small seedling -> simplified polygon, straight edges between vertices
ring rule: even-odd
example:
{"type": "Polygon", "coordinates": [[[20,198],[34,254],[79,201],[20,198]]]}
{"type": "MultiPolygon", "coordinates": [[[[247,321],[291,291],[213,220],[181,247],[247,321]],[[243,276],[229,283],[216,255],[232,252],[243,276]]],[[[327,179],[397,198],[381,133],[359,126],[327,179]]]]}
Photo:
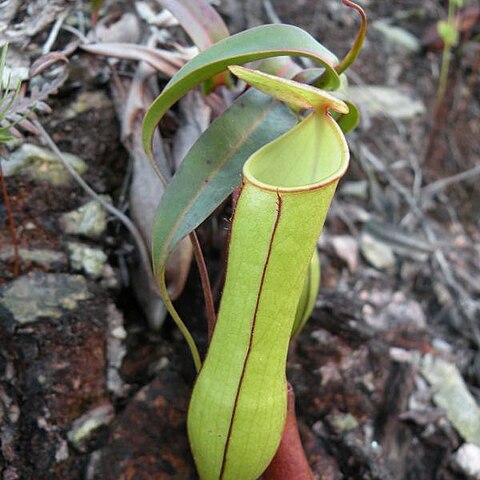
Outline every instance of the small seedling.
{"type": "Polygon", "coordinates": [[[445,94],[450,66],[451,52],[453,47],[457,46],[459,42],[459,33],[456,15],[457,9],[463,7],[465,3],[465,0],[448,0],[448,12],[447,19],[439,21],[437,25],[437,29],[440,37],[443,41],[444,47],[443,45],[441,69],[437,93],[437,103],[440,103],[445,94]]]}

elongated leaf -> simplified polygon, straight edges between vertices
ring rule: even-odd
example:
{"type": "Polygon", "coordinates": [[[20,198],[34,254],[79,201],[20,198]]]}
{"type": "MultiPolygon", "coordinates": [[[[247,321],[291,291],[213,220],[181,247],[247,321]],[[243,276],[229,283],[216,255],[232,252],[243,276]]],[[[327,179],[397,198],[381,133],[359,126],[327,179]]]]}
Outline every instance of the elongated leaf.
{"type": "Polygon", "coordinates": [[[344,100],[349,109],[348,113],[344,114],[340,114],[336,120],[345,135],[355,129],[358,125],[360,120],[360,113],[356,105],[350,101],[344,100]]]}
{"type": "Polygon", "coordinates": [[[309,85],[268,74],[255,70],[239,66],[230,66],[230,71],[250,85],[282,101],[300,108],[307,109],[324,110],[328,108],[340,113],[344,114],[348,112],[348,108],[344,102],[325,92],[309,85]]]}
{"type": "Polygon", "coordinates": [[[184,64],[186,60],[182,58],[178,55],[167,51],[150,48],[145,46],[128,43],[99,43],[79,46],[84,50],[93,54],[138,61],[144,61],[148,63],[157,70],[163,73],[168,77],[175,75],[184,64]]]}
{"type": "Polygon", "coordinates": [[[219,73],[226,70],[228,66],[276,56],[298,56],[309,57],[325,68],[324,84],[336,88],[340,83],[339,77],[334,68],[338,61],[335,55],[328,50],[307,33],[299,28],[289,25],[281,25],[275,24],[256,27],[232,36],[218,42],[195,57],[187,64],[172,78],[163,91],[152,104],[145,117],[143,127],[143,145],[148,155],[153,159],[152,142],[153,134],[158,123],[167,110],[174,104],[189,90],[219,73]]]}
{"type": "Polygon", "coordinates": [[[162,276],[168,255],[179,241],[204,221],[233,190],[241,181],[241,170],[246,159],[258,149],[296,125],[296,118],[287,108],[264,94],[251,90],[235,101],[228,110],[213,122],[188,153],[165,192],[157,210],[152,242],[154,267],[157,277],[162,276]]]}
{"type": "Polygon", "coordinates": [[[228,29],[220,16],[212,6],[205,0],[159,0],[160,4],[171,12],[177,19],[182,27],[190,37],[197,47],[201,50],[205,49],[230,35],[228,29]]]}

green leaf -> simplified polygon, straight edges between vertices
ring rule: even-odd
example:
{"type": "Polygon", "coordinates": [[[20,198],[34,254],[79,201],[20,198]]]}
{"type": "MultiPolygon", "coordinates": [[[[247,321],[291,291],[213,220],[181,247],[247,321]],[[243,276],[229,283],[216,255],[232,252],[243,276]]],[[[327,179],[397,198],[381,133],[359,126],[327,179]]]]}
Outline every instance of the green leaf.
{"type": "Polygon", "coordinates": [[[226,70],[228,66],[276,56],[302,56],[311,58],[325,68],[324,84],[336,88],[340,82],[339,77],[334,68],[338,61],[335,55],[328,50],[307,33],[299,28],[289,25],[263,25],[234,35],[218,42],[192,59],[172,78],[163,91],[156,99],[148,110],[144,119],[142,137],[144,148],[149,157],[153,159],[152,142],[153,134],[159,122],[168,109],[180,99],[186,92],[219,73],[226,70]]]}
{"type": "Polygon", "coordinates": [[[309,85],[239,66],[228,67],[236,76],[255,88],[276,98],[281,101],[302,109],[312,109],[319,110],[332,109],[340,113],[348,113],[348,108],[344,102],[325,92],[309,85]]]}
{"type": "Polygon", "coordinates": [[[454,46],[458,45],[459,39],[459,34],[457,29],[455,25],[446,21],[439,21],[437,24],[437,28],[438,32],[444,43],[454,46]]]}
{"type": "Polygon", "coordinates": [[[228,67],[235,75],[254,87],[287,103],[294,108],[313,109],[320,110],[328,108],[333,110],[338,113],[334,117],[344,133],[348,133],[358,125],[359,119],[359,112],[356,106],[352,102],[344,101],[347,90],[346,80],[344,74],[342,76],[345,80],[342,84],[342,90],[331,94],[325,92],[309,85],[271,75],[258,71],[238,66],[228,67]]]}
{"type": "Polygon", "coordinates": [[[177,19],[182,27],[200,50],[204,50],[215,43],[230,36],[229,31],[223,20],[213,7],[205,0],[159,0],[160,4],[171,12],[177,19]]]}
{"type": "Polygon", "coordinates": [[[235,101],[233,105],[212,123],[191,149],[183,161],[172,181],[166,189],[157,210],[152,239],[152,253],[154,270],[163,299],[170,314],[185,338],[192,353],[197,370],[200,370],[201,362],[194,340],[171,302],[165,280],[165,272],[168,255],[179,241],[198,226],[241,182],[241,169],[247,158],[259,148],[285,132],[296,123],[296,118],[287,107],[260,93],[251,90],[235,101]]]}
{"type": "Polygon", "coordinates": [[[296,124],[296,118],[287,107],[261,93],[250,90],[234,102],[231,107],[215,120],[192,147],[165,191],[157,210],[152,239],[153,263],[157,277],[163,275],[166,259],[177,243],[196,228],[221,204],[241,181],[241,170],[248,157],[261,147],[284,133],[296,124]]]}
{"type": "Polygon", "coordinates": [[[349,101],[345,100],[345,102],[349,109],[348,113],[344,114],[340,114],[336,120],[338,124],[342,130],[344,134],[347,134],[354,130],[358,126],[360,119],[360,114],[359,110],[355,104],[349,101]]]}
{"type": "MultiPolygon", "coordinates": [[[[4,91],[4,86],[3,75],[6,62],[6,59],[8,51],[8,43],[5,43],[2,48],[1,50],[0,57],[0,91],[4,91]]],[[[8,90],[8,87],[5,87],[5,90],[8,90]]]]}
{"type": "Polygon", "coordinates": [[[291,334],[292,338],[299,334],[310,317],[314,308],[320,285],[320,262],[318,252],[316,249],[310,262],[310,263],[300,299],[298,305],[294,323],[291,334]]]}
{"type": "Polygon", "coordinates": [[[342,130],[344,134],[346,134],[353,130],[358,126],[360,119],[360,114],[359,110],[356,105],[352,102],[348,100],[349,94],[349,88],[348,79],[346,74],[340,74],[341,84],[340,86],[332,95],[342,100],[347,104],[349,111],[345,114],[337,114],[333,115],[333,116],[342,130]]]}

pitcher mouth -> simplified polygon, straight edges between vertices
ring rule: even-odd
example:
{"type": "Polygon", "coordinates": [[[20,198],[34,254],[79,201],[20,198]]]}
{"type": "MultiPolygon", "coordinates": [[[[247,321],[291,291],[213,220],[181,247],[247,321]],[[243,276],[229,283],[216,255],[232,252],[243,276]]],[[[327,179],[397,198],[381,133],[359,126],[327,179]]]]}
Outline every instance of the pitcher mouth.
{"type": "Polygon", "coordinates": [[[266,145],[252,155],[243,166],[244,180],[263,190],[276,192],[295,193],[314,190],[325,187],[343,176],[348,167],[350,155],[344,135],[339,126],[327,112],[313,112],[292,129],[272,142],[266,145]],[[296,159],[291,157],[301,151],[306,155],[296,159]]]}

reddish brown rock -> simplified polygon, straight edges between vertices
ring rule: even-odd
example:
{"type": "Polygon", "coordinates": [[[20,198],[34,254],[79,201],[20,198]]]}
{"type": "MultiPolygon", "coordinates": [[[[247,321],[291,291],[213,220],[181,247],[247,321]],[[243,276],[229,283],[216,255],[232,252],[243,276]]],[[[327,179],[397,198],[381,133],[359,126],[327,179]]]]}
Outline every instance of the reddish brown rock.
{"type": "Polygon", "coordinates": [[[190,389],[179,373],[167,367],[149,384],[140,390],[130,402],[122,414],[117,417],[108,444],[103,448],[92,455],[88,469],[87,480],[119,479],[127,480],[186,480],[195,478],[194,469],[187,440],[186,423],[187,408],[190,389]]]}

